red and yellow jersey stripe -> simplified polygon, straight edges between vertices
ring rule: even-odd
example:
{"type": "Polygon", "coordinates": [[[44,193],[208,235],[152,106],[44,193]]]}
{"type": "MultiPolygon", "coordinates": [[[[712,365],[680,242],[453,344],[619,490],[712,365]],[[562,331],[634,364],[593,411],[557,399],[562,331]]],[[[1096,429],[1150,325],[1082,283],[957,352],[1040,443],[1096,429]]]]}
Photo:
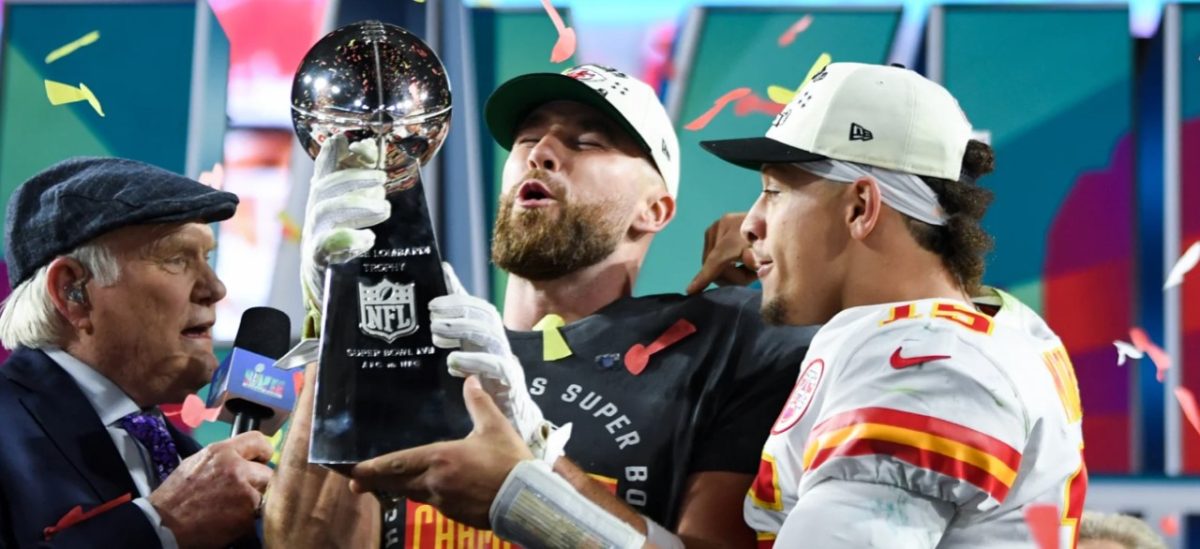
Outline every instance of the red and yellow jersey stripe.
{"type": "Polygon", "coordinates": [[[749,490],[749,496],[754,505],[768,510],[783,511],[783,501],[779,481],[778,471],[775,460],[772,456],[764,452],[761,458],[758,472],[749,490]]]}
{"type": "Polygon", "coordinates": [[[812,429],[804,457],[804,470],[813,471],[832,458],[871,455],[886,455],[969,483],[986,492],[999,502],[1003,502],[1016,478],[1021,459],[1021,453],[1002,441],[981,432],[934,417],[888,408],[861,408],[838,414],[825,420],[812,429]]]}

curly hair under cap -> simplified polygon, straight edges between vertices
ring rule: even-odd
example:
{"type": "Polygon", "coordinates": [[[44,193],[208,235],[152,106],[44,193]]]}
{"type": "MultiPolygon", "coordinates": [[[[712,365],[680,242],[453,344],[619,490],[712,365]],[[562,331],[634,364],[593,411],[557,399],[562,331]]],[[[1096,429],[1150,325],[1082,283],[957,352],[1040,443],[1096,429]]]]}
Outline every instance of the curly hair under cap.
{"type": "Polygon", "coordinates": [[[958,181],[921,176],[922,180],[936,193],[941,207],[948,217],[945,225],[936,226],[905,216],[909,231],[920,246],[939,255],[947,269],[955,276],[968,295],[978,295],[985,268],[985,257],[993,246],[993,239],[979,224],[993,198],[992,192],[977,185],[977,179],[994,171],[994,156],[991,147],[980,141],[970,140],[964,154],[962,175],[958,181]]]}

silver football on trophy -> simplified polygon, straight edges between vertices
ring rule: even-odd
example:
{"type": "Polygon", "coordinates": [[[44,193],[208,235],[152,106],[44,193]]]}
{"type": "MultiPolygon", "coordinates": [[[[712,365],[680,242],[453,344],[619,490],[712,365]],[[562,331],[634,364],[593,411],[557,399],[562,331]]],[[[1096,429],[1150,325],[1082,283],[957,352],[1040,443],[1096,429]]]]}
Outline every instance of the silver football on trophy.
{"type": "Polygon", "coordinates": [[[308,154],[315,158],[324,140],[335,134],[344,134],[350,143],[368,139],[376,140],[382,153],[376,166],[389,172],[389,190],[403,190],[415,184],[418,168],[432,158],[442,146],[448,131],[451,112],[451,90],[444,66],[429,46],[404,28],[376,21],[363,21],[336,29],[317,42],[307,53],[295,75],[292,88],[292,115],[295,131],[308,154]]]}

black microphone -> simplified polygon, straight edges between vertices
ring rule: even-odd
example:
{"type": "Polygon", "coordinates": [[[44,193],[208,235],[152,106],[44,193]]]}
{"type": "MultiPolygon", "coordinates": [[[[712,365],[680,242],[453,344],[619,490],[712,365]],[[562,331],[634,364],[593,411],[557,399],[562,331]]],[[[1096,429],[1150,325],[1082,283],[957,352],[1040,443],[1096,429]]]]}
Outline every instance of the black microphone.
{"type": "Polygon", "coordinates": [[[231,353],[214,374],[208,401],[208,407],[224,406],[218,419],[233,423],[233,436],[252,430],[258,430],[268,435],[278,431],[294,406],[296,389],[293,385],[291,373],[274,367],[273,362],[288,352],[290,340],[290,321],[286,314],[277,309],[268,307],[255,307],[244,311],[231,353]]]}

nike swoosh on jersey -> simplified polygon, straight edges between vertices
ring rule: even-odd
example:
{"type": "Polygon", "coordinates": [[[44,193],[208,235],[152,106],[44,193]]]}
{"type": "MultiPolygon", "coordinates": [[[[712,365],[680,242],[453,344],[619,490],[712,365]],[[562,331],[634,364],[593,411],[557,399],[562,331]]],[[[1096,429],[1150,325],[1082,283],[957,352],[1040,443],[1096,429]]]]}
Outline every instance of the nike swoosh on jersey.
{"type": "Polygon", "coordinates": [[[890,364],[893,368],[898,370],[935,360],[950,359],[950,355],[932,355],[905,357],[901,355],[902,347],[898,347],[893,353],[890,358],[890,364]]]}

